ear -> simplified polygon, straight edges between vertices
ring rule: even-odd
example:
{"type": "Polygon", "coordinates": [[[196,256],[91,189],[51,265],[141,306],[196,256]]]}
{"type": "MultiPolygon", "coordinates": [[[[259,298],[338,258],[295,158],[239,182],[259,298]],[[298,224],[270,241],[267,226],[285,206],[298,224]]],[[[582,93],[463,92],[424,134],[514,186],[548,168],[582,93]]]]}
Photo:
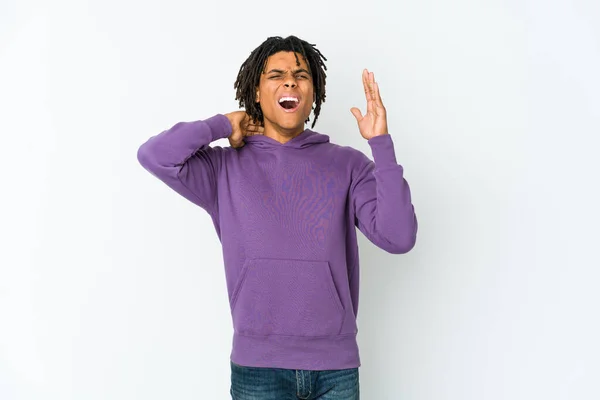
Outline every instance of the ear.
{"type": "Polygon", "coordinates": [[[260,93],[258,89],[257,89],[256,93],[255,102],[258,103],[260,102],[260,93]]]}

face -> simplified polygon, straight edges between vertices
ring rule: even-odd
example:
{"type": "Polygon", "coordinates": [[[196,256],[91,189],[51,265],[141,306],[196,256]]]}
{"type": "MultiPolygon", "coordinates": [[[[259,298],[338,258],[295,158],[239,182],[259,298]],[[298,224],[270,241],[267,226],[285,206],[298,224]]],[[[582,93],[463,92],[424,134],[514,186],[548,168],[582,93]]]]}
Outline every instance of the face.
{"type": "Polygon", "coordinates": [[[261,75],[256,101],[260,103],[264,118],[265,131],[270,130],[286,136],[293,136],[305,130],[304,125],[311,112],[314,99],[314,90],[312,77],[307,64],[301,54],[297,53],[300,64],[298,67],[294,52],[282,52],[273,54],[268,58],[265,69],[261,75]]]}

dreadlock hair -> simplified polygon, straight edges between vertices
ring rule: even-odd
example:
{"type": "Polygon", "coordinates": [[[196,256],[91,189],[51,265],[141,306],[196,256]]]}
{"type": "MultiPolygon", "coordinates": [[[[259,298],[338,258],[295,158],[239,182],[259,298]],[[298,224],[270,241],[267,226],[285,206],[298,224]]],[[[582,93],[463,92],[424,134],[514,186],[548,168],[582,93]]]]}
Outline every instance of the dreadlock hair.
{"type": "MultiPolygon", "coordinates": [[[[321,104],[325,102],[326,94],[325,88],[326,78],[326,66],[324,61],[328,61],[315,46],[293,35],[286,38],[278,36],[270,37],[254,50],[241,66],[235,83],[236,95],[235,100],[239,100],[239,108],[245,108],[246,112],[250,115],[254,122],[264,123],[264,117],[260,104],[256,102],[256,89],[259,85],[261,75],[266,67],[268,57],[281,51],[294,52],[297,66],[301,66],[298,57],[299,52],[306,62],[312,77],[315,95],[314,114],[314,120],[311,127],[314,128],[321,109],[321,104]]],[[[310,121],[310,116],[305,122],[310,121]]]]}

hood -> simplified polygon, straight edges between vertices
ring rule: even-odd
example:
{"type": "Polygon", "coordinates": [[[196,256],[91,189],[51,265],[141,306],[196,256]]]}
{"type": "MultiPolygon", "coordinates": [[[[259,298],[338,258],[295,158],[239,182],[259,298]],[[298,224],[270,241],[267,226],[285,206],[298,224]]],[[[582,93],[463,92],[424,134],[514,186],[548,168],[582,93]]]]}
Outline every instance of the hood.
{"type": "Polygon", "coordinates": [[[269,149],[288,148],[303,149],[317,144],[328,143],[330,140],[329,136],[307,129],[284,144],[282,144],[274,139],[263,135],[258,135],[248,136],[243,139],[245,143],[254,147],[262,149],[269,149]]]}

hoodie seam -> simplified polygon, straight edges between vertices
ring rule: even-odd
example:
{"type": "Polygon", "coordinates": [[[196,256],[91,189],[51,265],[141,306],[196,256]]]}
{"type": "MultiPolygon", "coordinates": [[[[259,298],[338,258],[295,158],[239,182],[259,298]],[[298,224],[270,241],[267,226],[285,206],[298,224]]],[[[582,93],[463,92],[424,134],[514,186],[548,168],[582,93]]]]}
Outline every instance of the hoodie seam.
{"type": "Polygon", "coordinates": [[[202,208],[202,204],[206,209],[206,210],[212,218],[214,216],[216,211],[215,209],[215,205],[217,202],[217,196],[215,195],[214,197],[213,204],[210,205],[202,200],[181,178],[180,175],[181,169],[177,174],[177,178],[181,185],[198,200],[198,206],[199,204],[202,208]]]}
{"type": "Polygon", "coordinates": [[[320,335],[316,336],[304,335],[293,335],[275,334],[273,333],[265,335],[254,334],[246,333],[241,333],[235,330],[235,334],[241,336],[250,337],[263,338],[272,336],[292,338],[318,339],[331,338],[348,337],[352,337],[356,335],[355,333],[348,333],[332,335],[320,335]]]}

